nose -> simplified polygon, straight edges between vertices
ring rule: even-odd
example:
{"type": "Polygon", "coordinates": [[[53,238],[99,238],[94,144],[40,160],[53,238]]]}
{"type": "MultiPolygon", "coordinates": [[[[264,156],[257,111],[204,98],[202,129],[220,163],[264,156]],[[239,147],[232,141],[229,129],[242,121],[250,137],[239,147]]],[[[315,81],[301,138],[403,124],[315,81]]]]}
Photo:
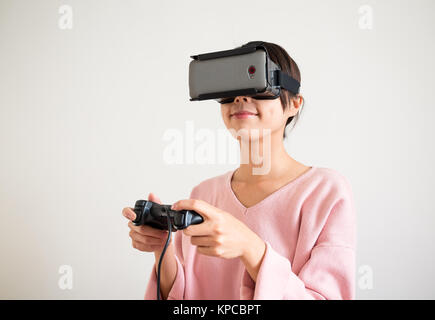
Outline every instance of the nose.
{"type": "Polygon", "coordinates": [[[235,100],[233,101],[238,103],[242,101],[246,102],[250,102],[251,98],[252,97],[244,96],[238,96],[234,99],[235,100]]]}

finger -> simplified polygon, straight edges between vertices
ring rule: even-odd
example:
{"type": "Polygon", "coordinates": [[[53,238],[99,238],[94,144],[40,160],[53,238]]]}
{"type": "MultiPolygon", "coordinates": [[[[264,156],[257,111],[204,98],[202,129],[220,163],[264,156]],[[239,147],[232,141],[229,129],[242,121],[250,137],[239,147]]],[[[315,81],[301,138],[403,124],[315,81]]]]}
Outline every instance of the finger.
{"type": "Polygon", "coordinates": [[[130,220],[132,220],[132,221],[136,219],[136,215],[132,208],[128,207],[127,207],[122,210],[122,212],[123,216],[130,220]]]}
{"type": "Polygon", "coordinates": [[[191,239],[191,244],[197,246],[204,246],[209,247],[218,245],[217,244],[217,243],[212,237],[208,236],[192,236],[191,239]]]}
{"type": "Polygon", "coordinates": [[[180,200],[176,202],[172,205],[172,209],[175,210],[193,210],[200,214],[204,219],[205,220],[213,217],[221,211],[221,210],[217,208],[202,200],[196,199],[183,199],[185,200],[180,200]]]}
{"type": "Polygon", "coordinates": [[[203,254],[209,256],[219,256],[214,247],[203,246],[200,246],[196,247],[198,253],[203,254]]]}
{"type": "Polygon", "coordinates": [[[133,240],[137,242],[138,242],[149,245],[162,245],[162,244],[164,241],[164,239],[160,239],[152,237],[146,236],[144,236],[136,232],[132,231],[130,231],[129,235],[131,238],[133,240]]]}
{"type": "Polygon", "coordinates": [[[140,234],[157,238],[166,238],[168,233],[166,230],[162,230],[150,227],[151,226],[146,225],[136,226],[130,221],[128,223],[128,227],[132,230],[139,233],[140,234]]]}
{"type": "Polygon", "coordinates": [[[183,229],[183,231],[184,235],[189,236],[208,236],[212,234],[213,233],[212,224],[210,220],[206,220],[206,221],[200,224],[196,225],[191,225],[185,229],[183,229]]]}
{"type": "Polygon", "coordinates": [[[148,198],[148,200],[159,204],[162,204],[160,199],[154,194],[153,193],[149,193],[148,198]]]}
{"type": "Polygon", "coordinates": [[[161,246],[149,245],[144,244],[139,242],[133,241],[132,244],[133,248],[134,248],[140,251],[153,252],[161,249],[161,246]]]}

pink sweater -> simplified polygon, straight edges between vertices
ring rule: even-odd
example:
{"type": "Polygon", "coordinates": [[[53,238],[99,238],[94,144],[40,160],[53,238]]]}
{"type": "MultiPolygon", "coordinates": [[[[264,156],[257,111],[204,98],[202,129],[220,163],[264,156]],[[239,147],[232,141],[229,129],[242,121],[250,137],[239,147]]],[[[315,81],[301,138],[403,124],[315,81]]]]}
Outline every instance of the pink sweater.
{"type": "MultiPolygon", "coordinates": [[[[176,278],[168,296],[168,300],[217,299],[241,300],[262,299],[354,299],[355,289],[355,274],[356,217],[352,191],[349,181],[337,171],[327,168],[313,167],[253,206],[247,208],[238,200],[231,187],[230,182],[235,169],[224,174],[205,180],[193,188],[190,198],[203,200],[234,215],[264,240],[266,244],[266,251],[255,283],[239,258],[226,259],[197,254],[195,246],[190,243],[190,238],[179,231],[173,234],[178,269],[176,278]]],[[[156,299],[156,289],[157,279],[154,265],[150,276],[144,299],[156,299]]]]}

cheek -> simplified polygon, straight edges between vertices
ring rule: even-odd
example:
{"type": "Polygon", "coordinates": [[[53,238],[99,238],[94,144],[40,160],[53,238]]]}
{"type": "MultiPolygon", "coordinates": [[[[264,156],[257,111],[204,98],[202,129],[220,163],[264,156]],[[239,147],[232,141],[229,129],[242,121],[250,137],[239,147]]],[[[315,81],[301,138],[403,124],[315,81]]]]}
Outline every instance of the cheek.
{"type": "Polygon", "coordinates": [[[260,113],[261,121],[266,124],[280,124],[284,119],[284,115],[283,110],[280,104],[276,105],[265,106],[261,108],[260,113]]]}
{"type": "Polygon", "coordinates": [[[230,120],[230,108],[224,105],[221,105],[221,115],[225,125],[228,127],[230,120]]]}
{"type": "Polygon", "coordinates": [[[221,105],[221,114],[223,119],[225,120],[228,116],[228,108],[224,108],[226,107],[223,105],[221,105]]]}
{"type": "Polygon", "coordinates": [[[230,104],[222,104],[221,107],[221,113],[223,117],[229,117],[231,108],[230,109],[230,104]]]}

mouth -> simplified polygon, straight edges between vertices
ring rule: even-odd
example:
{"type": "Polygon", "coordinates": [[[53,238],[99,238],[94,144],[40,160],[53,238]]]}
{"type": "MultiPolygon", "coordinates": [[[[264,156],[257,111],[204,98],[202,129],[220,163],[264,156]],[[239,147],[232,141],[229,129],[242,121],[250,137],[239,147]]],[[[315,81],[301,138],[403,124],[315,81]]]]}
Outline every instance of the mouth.
{"type": "Polygon", "coordinates": [[[247,111],[239,111],[230,115],[230,117],[234,117],[233,116],[239,119],[242,119],[251,117],[258,116],[258,113],[251,112],[247,111]]]}

